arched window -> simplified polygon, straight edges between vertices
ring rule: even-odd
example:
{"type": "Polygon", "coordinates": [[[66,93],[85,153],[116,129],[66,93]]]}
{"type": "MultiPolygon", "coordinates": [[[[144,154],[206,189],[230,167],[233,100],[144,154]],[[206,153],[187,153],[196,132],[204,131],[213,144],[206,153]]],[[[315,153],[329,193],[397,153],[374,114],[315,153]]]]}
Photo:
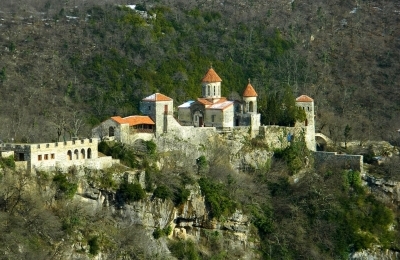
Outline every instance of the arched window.
{"type": "Polygon", "coordinates": [[[112,137],[113,137],[115,133],[114,132],[115,128],[114,130],[114,127],[110,126],[109,129],[109,136],[112,137]]]}
{"type": "Polygon", "coordinates": [[[253,112],[253,105],[254,107],[253,101],[250,101],[249,104],[249,112],[253,112]]]}
{"type": "Polygon", "coordinates": [[[74,155],[75,159],[79,159],[79,152],[76,148],[74,151],[74,152],[75,157],[74,155]]]}
{"type": "Polygon", "coordinates": [[[92,157],[91,152],[91,148],[88,148],[87,153],[87,159],[91,159],[91,155],[92,157]]]}
{"type": "Polygon", "coordinates": [[[241,107],[238,103],[235,107],[235,112],[240,113],[241,111],[241,107]]]}
{"type": "Polygon", "coordinates": [[[216,96],[216,88],[214,84],[213,88],[214,90],[214,96],[216,96]]]}
{"type": "Polygon", "coordinates": [[[208,91],[207,96],[210,96],[211,94],[210,85],[207,86],[208,88],[207,87],[208,91]]]}
{"type": "Polygon", "coordinates": [[[72,160],[72,152],[70,149],[67,153],[67,160],[72,160]]]}
{"type": "Polygon", "coordinates": [[[85,149],[82,148],[81,151],[81,158],[84,159],[85,159],[85,149]]]}
{"type": "Polygon", "coordinates": [[[305,122],[305,126],[308,126],[308,120],[306,118],[305,122]]]}

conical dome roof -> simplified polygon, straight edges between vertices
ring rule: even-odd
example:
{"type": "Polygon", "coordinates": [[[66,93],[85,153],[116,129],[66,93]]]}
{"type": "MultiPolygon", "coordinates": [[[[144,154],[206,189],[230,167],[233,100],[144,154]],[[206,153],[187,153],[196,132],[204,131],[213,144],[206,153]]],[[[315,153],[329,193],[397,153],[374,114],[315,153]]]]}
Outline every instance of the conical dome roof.
{"type": "Polygon", "coordinates": [[[243,97],[257,97],[258,95],[253,87],[250,82],[250,79],[249,82],[243,93],[243,97]]]}
{"type": "Polygon", "coordinates": [[[297,99],[296,97],[296,102],[313,102],[313,99],[306,95],[303,95],[299,96],[297,99]]]}
{"type": "Polygon", "coordinates": [[[203,76],[202,82],[222,82],[222,80],[217,74],[212,67],[207,71],[207,72],[204,77],[203,76]]]}

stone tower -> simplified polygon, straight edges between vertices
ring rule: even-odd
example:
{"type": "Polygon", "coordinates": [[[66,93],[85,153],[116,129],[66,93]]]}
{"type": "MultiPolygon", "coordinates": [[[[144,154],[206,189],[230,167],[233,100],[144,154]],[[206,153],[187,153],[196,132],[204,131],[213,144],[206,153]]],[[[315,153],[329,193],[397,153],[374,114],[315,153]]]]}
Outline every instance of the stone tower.
{"type": "Polygon", "coordinates": [[[304,110],[306,115],[306,119],[305,121],[300,123],[301,125],[305,130],[305,138],[306,144],[309,150],[314,151],[316,151],[315,132],[314,108],[314,103],[313,99],[306,95],[301,95],[300,97],[296,98],[296,106],[304,110]]]}
{"type": "Polygon", "coordinates": [[[212,67],[207,71],[207,72],[203,78],[202,81],[202,96],[203,98],[212,99],[217,99],[221,98],[221,84],[222,80],[217,74],[212,67]]]}
{"type": "Polygon", "coordinates": [[[173,101],[171,98],[160,93],[156,93],[142,99],[140,106],[140,110],[143,114],[151,117],[155,124],[156,129],[155,130],[156,135],[158,135],[167,132],[169,128],[169,124],[173,117],[173,101]]]}
{"type": "Polygon", "coordinates": [[[246,113],[250,113],[257,114],[257,96],[258,96],[255,90],[251,84],[249,78],[248,83],[248,84],[243,93],[243,112],[246,113]]]}

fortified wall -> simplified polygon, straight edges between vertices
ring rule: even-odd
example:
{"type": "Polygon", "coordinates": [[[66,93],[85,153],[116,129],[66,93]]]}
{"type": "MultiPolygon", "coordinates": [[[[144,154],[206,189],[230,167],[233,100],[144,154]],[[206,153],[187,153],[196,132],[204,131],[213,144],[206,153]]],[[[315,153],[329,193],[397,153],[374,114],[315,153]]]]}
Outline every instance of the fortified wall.
{"type": "Polygon", "coordinates": [[[329,168],[329,167],[337,169],[352,170],[357,171],[361,173],[363,172],[363,156],[361,155],[357,155],[339,154],[336,152],[315,152],[315,166],[318,167],[323,167],[325,166],[329,168]]]}

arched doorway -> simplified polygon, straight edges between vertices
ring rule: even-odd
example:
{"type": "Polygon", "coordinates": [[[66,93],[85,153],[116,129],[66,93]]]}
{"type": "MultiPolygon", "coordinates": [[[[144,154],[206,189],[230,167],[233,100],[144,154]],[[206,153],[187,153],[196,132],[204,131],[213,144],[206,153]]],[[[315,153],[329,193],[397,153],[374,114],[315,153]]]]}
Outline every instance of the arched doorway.
{"type": "Polygon", "coordinates": [[[193,115],[193,123],[195,127],[202,127],[204,126],[203,115],[201,112],[202,111],[195,111],[195,113],[193,115]]]}
{"type": "Polygon", "coordinates": [[[109,137],[113,137],[115,135],[115,131],[114,127],[110,126],[109,129],[109,137]]]}

